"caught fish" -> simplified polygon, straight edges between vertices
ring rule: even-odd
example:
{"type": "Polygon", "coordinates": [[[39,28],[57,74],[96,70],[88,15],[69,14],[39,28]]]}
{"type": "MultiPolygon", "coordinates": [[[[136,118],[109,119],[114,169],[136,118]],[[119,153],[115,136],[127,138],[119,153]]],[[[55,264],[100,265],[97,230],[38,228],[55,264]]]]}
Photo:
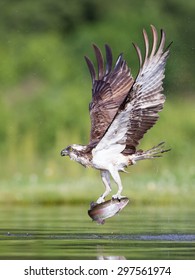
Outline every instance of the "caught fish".
{"type": "Polygon", "coordinates": [[[126,197],[124,197],[119,200],[117,199],[112,199],[99,204],[92,202],[90,206],[91,206],[89,211],[88,209],[88,215],[93,219],[91,220],[95,221],[100,224],[104,224],[105,223],[105,219],[112,217],[118,213],[129,203],[129,199],[126,197]]]}

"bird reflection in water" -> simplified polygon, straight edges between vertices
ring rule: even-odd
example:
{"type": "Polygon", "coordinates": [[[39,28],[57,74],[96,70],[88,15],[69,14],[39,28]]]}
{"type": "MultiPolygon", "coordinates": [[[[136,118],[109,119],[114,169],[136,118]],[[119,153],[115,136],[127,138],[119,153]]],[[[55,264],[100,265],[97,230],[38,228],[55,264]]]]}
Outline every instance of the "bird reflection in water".
{"type": "Polygon", "coordinates": [[[97,260],[126,260],[125,256],[119,255],[106,255],[104,252],[104,247],[102,246],[97,246],[97,260]]]}

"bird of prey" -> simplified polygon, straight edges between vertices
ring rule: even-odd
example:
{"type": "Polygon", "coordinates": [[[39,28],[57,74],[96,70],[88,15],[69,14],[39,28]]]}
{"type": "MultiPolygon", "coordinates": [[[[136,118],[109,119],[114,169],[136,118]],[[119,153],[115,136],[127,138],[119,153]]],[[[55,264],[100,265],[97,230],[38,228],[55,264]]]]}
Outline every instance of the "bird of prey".
{"type": "Polygon", "coordinates": [[[113,199],[121,199],[123,186],[120,178],[119,171],[124,171],[127,166],[134,165],[137,161],[159,157],[170,149],[164,149],[164,141],[149,150],[144,151],[136,148],[140,141],[148,130],[155,124],[159,117],[158,113],[162,110],[165,101],[165,97],[163,93],[163,82],[166,62],[169,54],[169,45],[165,50],[165,32],[161,29],[161,36],[159,41],[157,30],[152,24],[151,27],[153,40],[152,45],[150,48],[147,32],[143,29],[143,35],[145,46],[145,54],[143,58],[140,48],[135,44],[133,44],[137,53],[139,61],[139,70],[136,78],[134,80],[130,70],[121,53],[113,67],[113,58],[111,49],[107,44],[105,45],[106,61],[104,61],[103,56],[99,48],[95,44],[93,46],[97,62],[97,73],[92,62],[88,57],[85,57],[92,80],[92,100],[89,106],[91,125],[90,140],[88,145],[82,145],[74,144],[67,147],[61,151],[61,156],[67,156],[86,167],[91,167],[100,170],[102,180],[105,186],[105,192],[97,199],[97,203],[101,203],[105,201],[105,197],[111,192],[110,175],[118,186],[117,194],[113,195],[113,199]]]}

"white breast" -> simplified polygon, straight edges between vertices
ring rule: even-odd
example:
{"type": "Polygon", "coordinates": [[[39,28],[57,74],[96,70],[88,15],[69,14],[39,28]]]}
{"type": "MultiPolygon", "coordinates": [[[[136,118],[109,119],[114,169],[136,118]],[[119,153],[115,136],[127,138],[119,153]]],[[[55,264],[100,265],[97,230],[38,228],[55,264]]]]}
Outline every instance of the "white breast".
{"type": "Polygon", "coordinates": [[[126,157],[125,156],[121,154],[121,146],[119,143],[118,145],[114,145],[106,149],[96,151],[95,148],[92,152],[93,156],[93,160],[92,160],[94,168],[108,170],[110,165],[117,167],[118,170],[122,169],[122,167],[126,166],[128,161],[126,157]]]}

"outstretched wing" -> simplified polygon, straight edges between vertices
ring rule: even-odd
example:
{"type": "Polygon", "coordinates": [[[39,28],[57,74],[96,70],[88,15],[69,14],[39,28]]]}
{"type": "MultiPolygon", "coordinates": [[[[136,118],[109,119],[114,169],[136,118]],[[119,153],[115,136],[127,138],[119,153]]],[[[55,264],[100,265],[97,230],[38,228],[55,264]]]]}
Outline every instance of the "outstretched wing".
{"type": "Polygon", "coordinates": [[[106,56],[106,69],[104,69],[104,60],[101,52],[99,48],[95,45],[93,45],[97,61],[98,69],[98,73],[96,74],[94,66],[90,59],[87,57],[85,57],[91,76],[92,80],[92,100],[89,106],[91,122],[91,126],[90,141],[88,147],[94,147],[101,139],[112,122],[120,106],[126,97],[128,93],[134,82],[129,69],[126,62],[123,58],[122,53],[118,58],[113,69],[112,66],[112,52],[109,46],[105,44],[106,56]]]}
{"type": "Polygon", "coordinates": [[[129,154],[134,153],[139,142],[139,141],[147,131],[149,129],[154,125],[159,117],[158,113],[163,107],[165,101],[165,97],[162,93],[163,89],[162,85],[164,77],[165,66],[169,51],[168,49],[164,50],[165,40],[165,32],[161,29],[161,37],[159,45],[158,47],[158,35],[155,27],[151,25],[153,37],[153,44],[150,54],[149,51],[149,42],[147,34],[145,30],[143,30],[143,34],[145,43],[145,57],[143,62],[141,52],[137,45],[134,45],[138,55],[140,64],[139,72],[131,90],[124,101],[121,105],[117,114],[106,133],[96,148],[96,150],[107,148],[113,145],[117,146],[121,152],[129,154]]]}

